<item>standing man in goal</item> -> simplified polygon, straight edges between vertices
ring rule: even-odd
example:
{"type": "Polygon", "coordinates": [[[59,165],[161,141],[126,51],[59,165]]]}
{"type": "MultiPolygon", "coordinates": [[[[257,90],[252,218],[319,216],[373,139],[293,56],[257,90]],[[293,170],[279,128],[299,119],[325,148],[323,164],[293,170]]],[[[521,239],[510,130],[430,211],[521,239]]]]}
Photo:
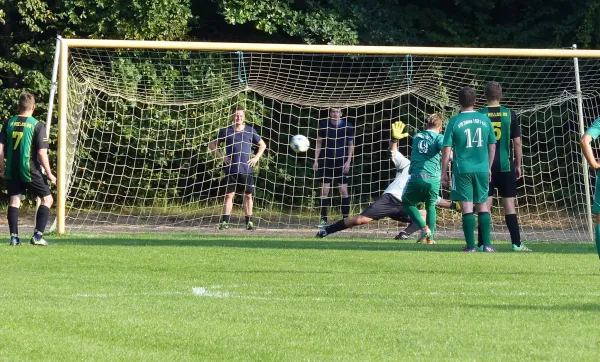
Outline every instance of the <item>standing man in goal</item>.
{"type": "MultiPolygon", "coordinates": [[[[596,140],[600,134],[600,118],[597,118],[589,128],[585,132],[581,139],[581,144],[584,155],[590,167],[596,171],[600,169],[600,164],[594,155],[591,145],[592,140],[596,140]]],[[[600,259],[600,177],[597,173],[596,178],[595,190],[592,209],[592,213],[596,214],[595,237],[595,242],[598,255],[600,259]]]]}
{"type": "Polygon", "coordinates": [[[442,120],[439,115],[433,114],[428,117],[426,121],[426,130],[418,133],[414,136],[411,157],[410,174],[410,178],[402,197],[402,202],[411,219],[421,230],[417,242],[422,242],[426,240],[427,244],[435,244],[434,238],[434,234],[436,223],[436,202],[439,198],[440,180],[441,176],[440,169],[440,163],[441,153],[443,146],[443,137],[440,133],[442,128],[442,120]],[[422,202],[425,203],[426,211],[426,221],[425,223],[416,205],[422,202]]]}
{"type": "MultiPolygon", "coordinates": [[[[489,188],[488,208],[491,210],[495,188],[498,192],[504,211],[506,224],[510,234],[513,252],[532,252],[521,241],[519,226],[515,206],[515,199],[517,192],[516,181],[522,177],[522,145],[520,127],[516,113],[500,105],[502,94],[502,89],[500,84],[496,82],[488,82],[485,87],[485,93],[487,105],[479,112],[489,117],[494,128],[495,137],[497,142],[495,155],[492,167],[492,173],[489,188]],[[511,140],[513,151],[511,155],[511,140]]],[[[483,251],[483,241],[481,229],[478,231],[478,250],[483,251]]]]}
{"type": "Polygon", "coordinates": [[[255,228],[252,220],[253,206],[253,196],[255,184],[253,174],[255,166],[266,149],[266,144],[254,129],[250,126],[245,124],[245,110],[241,105],[234,108],[232,117],[234,125],[219,130],[217,138],[209,143],[208,147],[215,157],[223,161],[225,176],[222,181],[226,191],[224,199],[223,212],[219,226],[219,231],[229,228],[230,217],[236,192],[244,191],[243,207],[245,214],[246,229],[251,231],[255,228]],[[216,147],[221,143],[225,143],[225,155],[216,147]],[[252,157],[252,145],[258,145],[257,153],[252,157]]]}
{"type": "Polygon", "coordinates": [[[328,209],[330,200],[329,193],[332,182],[337,181],[341,197],[341,210],[344,218],[348,217],[350,210],[350,200],[348,190],[348,176],[354,152],[354,128],[351,123],[342,118],[342,110],[339,108],[330,108],[329,113],[329,119],[320,121],[317,140],[315,150],[315,157],[313,168],[315,171],[319,171],[318,177],[322,179],[322,185],[320,201],[321,205],[320,225],[327,225],[328,209]]]}
{"type": "Polygon", "coordinates": [[[47,153],[49,145],[44,125],[31,116],[35,109],[35,100],[32,94],[24,92],[20,97],[18,107],[19,115],[11,118],[4,124],[0,134],[0,177],[5,178],[7,182],[7,188],[10,199],[7,216],[10,234],[10,246],[17,246],[21,244],[18,234],[18,217],[21,200],[21,195],[28,191],[42,200],[36,215],[36,224],[30,243],[34,245],[45,246],[49,245],[43,236],[49,216],[49,210],[53,203],[53,199],[46,180],[41,171],[41,167],[43,167],[50,182],[56,185],[56,179],[52,172],[47,153]]]}
{"type": "MultiPolygon", "coordinates": [[[[316,236],[322,238],[328,235],[359,225],[367,224],[374,220],[378,220],[388,217],[396,221],[403,222],[410,222],[409,214],[405,210],[402,203],[403,193],[410,176],[409,171],[411,163],[407,158],[398,151],[398,140],[408,137],[408,133],[403,133],[405,126],[403,122],[397,121],[392,126],[392,137],[390,145],[391,158],[396,168],[396,178],[387,188],[382,196],[369,206],[359,215],[345,218],[331,225],[321,227],[316,236]]],[[[395,239],[403,240],[407,239],[410,235],[419,229],[416,223],[411,222],[406,229],[400,232],[395,239]]],[[[458,205],[438,197],[436,204],[443,207],[456,210],[458,205]]]]}
{"type": "Polygon", "coordinates": [[[463,231],[467,245],[462,251],[469,252],[476,252],[475,239],[476,220],[473,213],[474,205],[478,212],[478,220],[484,245],[482,250],[486,252],[496,252],[491,245],[491,218],[487,202],[492,164],[496,146],[496,141],[490,118],[473,110],[475,102],[475,91],[469,86],[459,89],[458,98],[462,112],[450,119],[444,134],[442,157],[442,184],[449,185],[448,166],[452,150],[454,153],[451,194],[451,200],[461,202],[463,231]]]}

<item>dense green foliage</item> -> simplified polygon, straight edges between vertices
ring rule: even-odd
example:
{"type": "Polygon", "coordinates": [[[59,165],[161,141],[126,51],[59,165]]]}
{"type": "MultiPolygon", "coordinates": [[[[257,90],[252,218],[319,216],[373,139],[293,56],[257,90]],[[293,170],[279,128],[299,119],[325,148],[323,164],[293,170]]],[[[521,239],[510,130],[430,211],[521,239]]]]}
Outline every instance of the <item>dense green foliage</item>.
{"type": "MultiPolygon", "coordinates": [[[[115,2],[81,0],[0,0],[0,120],[14,114],[16,98],[23,89],[33,92],[39,99],[36,115],[40,120],[45,118],[55,38],[57,34],[67,37],[134,39],[287,42],[347,44],[466,46],[557,47],[578,43],[581,48],[600,46],[600,0],[563,1],[471,0],[451,2],[436,0],[428,2],[417,1],[317,0],[295,1],[221,0],[203,1],[175,0],[130,0],[115,2]]],[[[281,157],[286,159],[263,163],[260,171],[264,179],[276,180],[285,188],[314,185],[299,185],[289,176],[297,171],[296,161],[284,154],[268,153],[266,159],[281,157]]],[[[190,157],[166,153],[147,156],[164,164],[166,172],[144,176],[149,183],[137,186],[154,189],[153,178],[165,180],[189,179],[190,174],[181,174],[181,168],[192,172],[201,166],[193,164],[177,164],[173,159],[190,157]]],[[[134,88],[142,76],[134,72],[142,72],[148,80],[158,80],[166,73],[151,64],[140,70],[126,64],[112,64],[134,88]]],[[[189,135],[191,139],[178,141],[174,146],[182,148],[197,147],[201,161],[206,154],[204,146],[215,130],[198,129],[198,133],[205,132],[202,136],[189,135]]],[[[108,132],[114,124],[123,124],[118,115],[135,112],[129,103],[106,106],[121,108],[116,117],[105,117],[96,127],[108,132]]],[[[385,152],[375,153],[365,149],[373,159],[361,160],[366,167],[378,167],[380,158],[385,159],[385,152]]],[[[167,127],[174,121],[173,110],[165,110],[154,125],[167,127]]],[[[188,191],[179,189],[166,190],[162,188],[156,196],[172,197],[188,191]]],[[[117,158],[125,155],[117,149],[122,145],[117,143],[107,162],[119,165],[117,158]]],[[[271,138],[270,148],[286,144],[288,133],[280,132],[280,139],[271,138]]],[[[92,192],[105,192],[118,196],[118,192],[90,183],[87,187],[92,192]]],[[[157,93],[168,91],[171,83],[158,81],[153,91],[157,93]]],[[[226,104],[214,104],[197,111],[215,115],[214,109],[226,104]]],[[[257,111],[253,120],[259,128],[263,120],[257,111]]],[[[145,137],[156,137],[165,129],[157,129],[145,137]]],[[[93,163],[104,155],[89,155],[88,160],[93,163]]],[[[184,81],[192,85],[195,74],[189,74],[184,81]]],[[[372,146],[382,146],[380,139],[370,139],[372,146]]],[[[372,131],[368,123],[361,126],[366,133],[372,131]]],[[[389,179],[386,162],[382,179],[389,179]]],[[[379,176],[379,169],[369,170],[364,171],[379,176]]],[[[124,174],[116,166],[112,174],[124,174]]],[[[216,126],[228,121],[221,117],[216,126]]],[[[210,168],[215,165],[207,163],[200,167],[210,168]]],[[[121,140],[125,145],[129,139],[125,137],[121,140]]],[[[368,189],[359,191],[368,196],[368,189]]],[[[381,178],[375,177],[371,182],[378,182],[381,178]]],[[[173,73],[171,80],[180,75],[173,73]]],[[[304,198],[305,204],[313,201],[304,198]]],[[[252,107],[261,107],[260,102],[252,107]]]]}
{"type": "Polygon", "coordinates": [[[335,238],[320,240],[303,238],[218,235],[156,234],[150,235],[74,235],[49,239],[56,244],[49,248],[0,245],[2,285],[0,295],[5,307],[0,309],[0,332],[6,337],[0,345],[2,359],[12,361],[148,360],[205,361],[389,360],[416,361],[466,360],[507,361],[592,361],[600,359],[600,347],[597,336],[599,312],[597,288],[598,258],[591,243],[531,243],[534,253],[515,255],[504,242],[498,245],[499,253],[460,253],[461,243],[446,241],[430,246],[392,240],[335,238]]]}

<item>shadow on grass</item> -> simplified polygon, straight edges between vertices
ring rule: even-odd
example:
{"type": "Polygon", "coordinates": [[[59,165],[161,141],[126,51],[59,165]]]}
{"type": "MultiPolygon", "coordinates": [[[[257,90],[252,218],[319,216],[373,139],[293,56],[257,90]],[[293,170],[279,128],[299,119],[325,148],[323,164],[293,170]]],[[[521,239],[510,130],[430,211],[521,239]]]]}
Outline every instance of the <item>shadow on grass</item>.
{"type": "MultiPolygon", "coordinates": [[[[393,240],[389,241],[367,240],[363,239],[353,240],[331,238],[326,239],[295,238],[288,236],[280,238],[274,237],[222,237],[190,236],[183,237],[167,235],[163,238],[158,235],[143,235],[120,237],[111,235],[106,237],[91,237],[79,238],[71,236],[55,237],[52,241],[57,245],[100,246],[136,246],[159,247],[167,246],[180,247],[217,247],[240,248],[275,249],[305,249],[328,250],[398,251],[447,252],[460,252],[464,245],[458,241],[448,241],[432,245],[417,244],[413,241],[398,242],[393,240]]],[[[567,254],[596,254],[595,247],[592,243],[533,243],[527,244],[535,251],[531,253],[515,253],[511,251],[508,242],[496,245],[499,253],[508,253],[515,254],[515,257],[524,257],[528,254],[546,253],[567,254]]]]}

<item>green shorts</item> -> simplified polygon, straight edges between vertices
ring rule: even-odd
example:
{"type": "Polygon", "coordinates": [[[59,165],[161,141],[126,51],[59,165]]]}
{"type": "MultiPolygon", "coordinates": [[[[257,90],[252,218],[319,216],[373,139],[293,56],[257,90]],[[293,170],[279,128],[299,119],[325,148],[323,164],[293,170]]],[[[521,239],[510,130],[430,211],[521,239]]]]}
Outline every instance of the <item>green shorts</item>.
{"type": "Polygon", "coordinates": [[[469,201],[477,204],[487,202],[489,187],[489,174],[486,172],[482,173],[453,173],[452,178],[451,199],[455,201],[469,201]]]}
{"type": "Polygon", "coordinates": [[[596,177],[595,191],[593,201],[592,209],[592,213],[597,215],[600,214],[600,175],[599,173],[596,177]]]}
{"type": "Polygon", "coordinates": [[[419,203],[423,202],[427,205],[435,205],[438,198],[440,186],[440,178],[415,178],[411,176],[405,188],[402,199],[402,203],[408,206],[415,206],[419,203]]]}

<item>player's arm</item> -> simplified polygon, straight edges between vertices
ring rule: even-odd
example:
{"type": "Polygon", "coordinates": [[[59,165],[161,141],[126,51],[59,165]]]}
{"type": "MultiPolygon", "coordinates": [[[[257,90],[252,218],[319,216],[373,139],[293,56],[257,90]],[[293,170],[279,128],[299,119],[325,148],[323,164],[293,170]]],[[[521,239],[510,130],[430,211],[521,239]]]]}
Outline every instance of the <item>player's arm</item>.
{"type": "Polygon", "coordinates": [[[218,148],[218,144],[220,144],[225,136],[225,133],[223,129],[219,131],[217,138],[213,140],[208,143],[208,148],[215,158],[220,159],[222,160],[225,165],[229,164],[230,162],[229,158],[221,152],[218,148]]]}
{"type": "Polygon", "coordinates": [[[52,184],[56,184],[56,178],[53,174],[50,164],[48,154],[49,140],[46,136],[47,132],[45,126],[40,122],[38,122],[34,131],[34,140],[38,158],[48,178],[52,184]]]}
{"type": "Polygon", "coordinates": [[[6,144],[7,138],[7,125],[8,121],[6,122],[5,122],[1,131],[0,132],[0,177],[3,178],[5,177],[5,156],[4,152],[6,144]]]}
{"type": "Polygon", "coordinates": [[[38,149],[37,154],[40,162],[45,171],[48,178],[52,184],[56,184],[56,178],[53,174],[51,168],[48,155],[48,149],[46,148],[41,148],[43,149],[38,149]]]}
{"type": "Polygon", "coordinates": [[[583,153],[589,165],[595,170],[600,169],[600,164],[599,164],[594,156],[593,150],[591,144],[592,140],[593,142],[593,137],[589,134],[585,133],[581,139],[580,143],[581,143],[583,153]]]}
{"type": "Polygon", "coordinates": [[[517,179],[520,179],[522,176],[522,142],[520,128],[520,124],[515,112],[511,110],[511,136],[512,142],[513,152],[515,163],[515,174],[517,179]]]}
{"type": "Polygon", "coordinates": [[[442,184],[447,185],[449,185],[449,180],[448,169],[452,152],[452,147],[450,146],[444,146],[442,150],[441,168],[442,184]]]}
{"type": "Polygon", "coordinates": [[[343,172],[348,174],[350,167],[353,157],[354,151],[354,142],[352,141],[348,141],[347,144],[347,154],[348,154],[346,162],[344,164],[343,172]]]}
{"type": "Polygon", "coordinates": [[[248,161],[248,163],[250,167],[254,167],[256,165],[266,149],[266,143],[261,138],[258,144],[258,150],[255,155],[255,156],[248,161]]]}
{"type": "Polygon", "coordinates": [[[315,171],[318,170],[318,162],[323,143],[325,139],[322,135],[322,130],[319,130],[316,142],[315,149],[315,155],[314,159],[313,168],[315,171]]]}

